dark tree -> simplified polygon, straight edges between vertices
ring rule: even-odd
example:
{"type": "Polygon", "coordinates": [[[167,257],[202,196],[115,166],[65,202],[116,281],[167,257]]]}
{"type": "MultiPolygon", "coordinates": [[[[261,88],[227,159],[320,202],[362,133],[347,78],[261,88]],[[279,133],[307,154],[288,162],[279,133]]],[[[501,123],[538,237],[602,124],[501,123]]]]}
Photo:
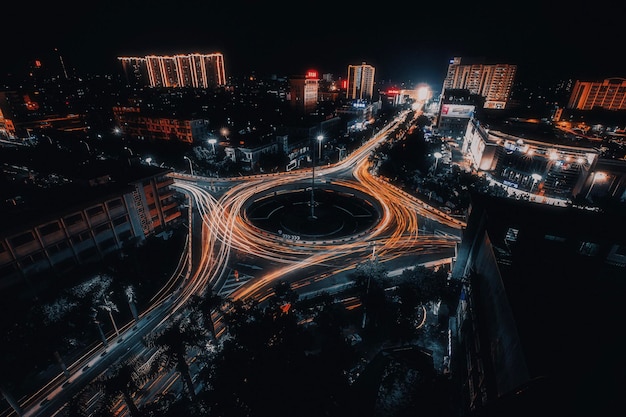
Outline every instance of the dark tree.
{"type": "Polygon", "coordinates": [[[334,367],[334,363],[328,361],[315,350],[312,335],[308,327],[298,324],[299,316],[293,309],[286,310],[270,308],[263,309],[257,304],[238,301],[227,315],[228,335],[224,337],[222,347],[201,375],[204,389],[201,398],[210,415],[247,416],[291,415],[295,412],[300,416],[340,415],[339,407],[345,382],[341,369],[334,367]]]}
{"type": "Polygon", "coordinates": [[[141,417],[142,415],[133,399],[134,395],[140,388],[134,364],[130,362],[125,362],[112,368],[104,375],[94,381],[93,385],[101,391],[104,397],[105,411],[111,409],[117,399],[121,395],[128,408],[131,417],[141,417]]]}
{"type": "Polygon", "coordinates": [[[199,314],[202,320],[202,324],[210,333],[213,340],[216,339],[215,325],[213,315],[220,311],[220,309],[224,303],[224,299],[212,290],[210,290],[200,296],[196,294],[192,296],[188,305],[192,311],[199,314]]]}
{"type": "Polygon", "coordinates": [[[196,394],[187,359],[187,353],[190,348],[200,346],[206,341],[204,333],[200,328],[194,325],[190,320],[183,318],[179,318],[169,323],[167,327],[158,333],[147,338],[147,345],[151,347],[156,346],[160,348],[161,355],[160,359],[153,362],[154,367],[152,373],[157,374],[167,370],[176,369],[180,374],[186,390],[191,400],[195,399],[196,394]]]}

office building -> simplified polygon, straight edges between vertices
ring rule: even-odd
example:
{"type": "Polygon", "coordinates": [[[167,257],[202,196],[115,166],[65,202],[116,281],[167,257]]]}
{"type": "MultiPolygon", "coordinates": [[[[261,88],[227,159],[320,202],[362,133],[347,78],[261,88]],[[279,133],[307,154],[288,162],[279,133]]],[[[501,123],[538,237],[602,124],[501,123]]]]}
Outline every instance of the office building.
{"type": "Polygon", "coordinates": [[[568,109],[585,110],[602,109],[607,110],[626,110],[626,79],[620,78],[609,78],[600,82],[576,81],[572,90],[570,98],[567,107],[568,109]]]}
{"type": "Polygon", "coordinates": [[[162,87],[179,88],[183,87],[194,88],[209,88],[222,86],[226,84],[224,58],[221,53],[204,54],[194,53],[185,55],[163,56],[151,55],[143,57],[118,57],[127,80],[131,84],[148,85],[152,87],[162,87]]]}
{"type": "Polygon", "coordinates": [[[488,64],[478,63],[465,65],[461,63],[461,57],[456,57],[450,60],[445,80],[443,84],[442,93],[447,89],[468,89],[470,93],[479,95],[484,98],[484,108],[493,109],[502,109],[506,108],[511,92],[517,69],[517,65],[507,64],[488,64]]]}
{"type": "Polygon", "coordinates": [[[348,66],[346,98],[351,100],[370,101],[373,99],[374,89],[374,83],[375,69],[374,67],[363,62],[361,65],[350,65],[348,66]]]}
{"type": "Polygon", "coordinates": [[[626,346],[621,331],[624,325],[622,305],[626,287],[626,235],[622,230],[626,220],[623,212],[611,214],[473,194],[468,219],[452,272],[452,280],[461,279],[463,286],[456,314],[457,331],[452,368],[463,386],[466,406],[474,417],[541,415],[579,417],[609,415],[621,406],[626,389],[624,353],[626,346]]]}

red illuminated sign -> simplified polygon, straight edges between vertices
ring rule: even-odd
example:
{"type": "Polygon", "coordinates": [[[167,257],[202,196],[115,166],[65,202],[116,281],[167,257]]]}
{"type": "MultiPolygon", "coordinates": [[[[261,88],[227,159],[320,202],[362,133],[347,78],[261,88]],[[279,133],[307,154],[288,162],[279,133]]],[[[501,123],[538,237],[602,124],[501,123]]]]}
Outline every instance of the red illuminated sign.
{"type": "Polygon", "coordinates": [[[318,72],[315,70],[308,70],[306,73],[306,78],[309,79],[317,79],[318,77],[318,72]]]}

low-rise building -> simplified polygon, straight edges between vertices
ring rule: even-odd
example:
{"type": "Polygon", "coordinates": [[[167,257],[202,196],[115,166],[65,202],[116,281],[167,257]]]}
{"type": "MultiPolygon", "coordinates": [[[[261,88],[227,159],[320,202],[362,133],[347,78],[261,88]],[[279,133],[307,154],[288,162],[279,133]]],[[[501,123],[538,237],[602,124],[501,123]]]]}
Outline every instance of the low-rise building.
{"type": "Polygon", "coordinates": [[[70,270],[75,266],[99,260],[109,253],[123,248],[125,244],[133,244],[163,232],[176,225],[182,219],[179,204],[174,197],[175,192],[171,187],[173,180],[166,169],[133,163],[123,168],[116,164],[104,163],[80,178],[76,178],[48,187],[34,186],[4,187],[0,220],[0,289],[16,286],[25,280],[37,280],[44,286],[49,285],[54,277],[70,270]]]}

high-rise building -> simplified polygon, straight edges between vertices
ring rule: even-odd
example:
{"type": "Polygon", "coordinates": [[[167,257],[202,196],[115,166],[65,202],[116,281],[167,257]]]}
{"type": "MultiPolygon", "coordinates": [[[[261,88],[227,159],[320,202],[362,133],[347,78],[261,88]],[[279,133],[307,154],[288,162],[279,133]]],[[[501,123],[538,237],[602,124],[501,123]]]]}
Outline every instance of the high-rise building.
{"type": "Polygon", "coordinates": [[[226,79],[223,54],[219,53],[205,54],[194,53],[185,55],[163,56],[151,55],[143,57],[117,57],[122,64],[123,70],[129,83],[148,85],[152,87],[182,87],[205,88],[222,86],[226,84],[226,79]]]}
{"type": "Polygon", "coordinates": [[[375,68],[372,66],[364,62],[360,65],[348,65],[347,87],[346,98],[354,100],[361,100],[370,101],[373,97],[375,68]]]}
{"type": "Polygon", "coordinates": [[[311,113],[317,107],[319,79],[318,72],[314,70],[308,70],[305,76],[300,76],[290,77],[289,82],[290,91],[289,92],[291,104],[306,114],[311,113]]]}
{"type": "Polygon", "coordinates": [[[573,88],[567,107],[568,109],[585,110],[591,110],[595,108],[601,108],[607,110],[626,110],[626,79],[620,78],[609,78],[599,82],[576,81],[573,88]]]}
{"type": "Polygon", "coordinates": [[[485,99],[484,108],[493,109],[504,109],[508,102],[517,69],[517,65],[507,64],[477,64],[461,65],[461,57],[454,57],[449,63],[447,74],[444,80],[442,92],[448,89],[468,89],[470,93],[480,95],[485,99]]]}
{"type": "Polygon", "coordinates": [[[134,85],[147,85],[149,79],[148,75],[147,62],[146,58],[138,57],[118,57],[118,59],[121,63],[123,72],[126,78],[127,83],[134,85]]]}

